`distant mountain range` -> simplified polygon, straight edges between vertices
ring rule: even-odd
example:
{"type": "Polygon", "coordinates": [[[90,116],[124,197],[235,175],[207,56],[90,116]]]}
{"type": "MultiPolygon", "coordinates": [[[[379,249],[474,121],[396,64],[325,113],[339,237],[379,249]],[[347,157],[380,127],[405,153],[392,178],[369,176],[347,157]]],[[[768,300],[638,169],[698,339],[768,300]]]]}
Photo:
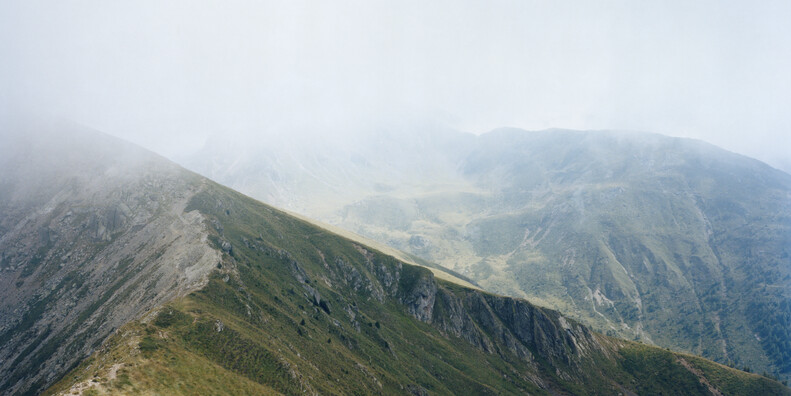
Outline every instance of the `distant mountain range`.
{"type": "Polygon", "coordinates": [[[60,124],[40,123],[14,126],[0,135],[0,361],[0,394],[219,394],[607,394],[791,394],[791,389],[763,376],[742,372],[698,357],[598,334],[563,314],[517,299],[499,296],[442,279],[426,268],[412,265],[252,199],[181,168],[160,157],[106,135],[60,124]]]}
{"type": "Polygon", "coordinates": [[[699,141],[645,133],[556,130],[533,132],[505,128],[478,136],[441,128],[404,125],[338,138],[330,136],[255,143],[229,140],[210,141],[204,150],[182,161],[187,167],[259,199],[347,229],[457,271],[491,292],[522,298],[557,309],[603,332],[702,355],[720,362],[789,377],[791,369],[791,176],[760,162],[699,141]]]}

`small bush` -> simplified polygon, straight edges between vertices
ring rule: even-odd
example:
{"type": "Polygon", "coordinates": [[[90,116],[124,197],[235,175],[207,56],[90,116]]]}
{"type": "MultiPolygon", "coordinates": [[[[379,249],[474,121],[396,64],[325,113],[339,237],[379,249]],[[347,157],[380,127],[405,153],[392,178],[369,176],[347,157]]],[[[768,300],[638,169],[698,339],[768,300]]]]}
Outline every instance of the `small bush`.
{"type": "Polygon", "coordinates": [[[149,336],[146,336],[140,341],[139,346],[140,350],[145,353],[149,353],[154,351],[158,349],[160,347],[159,346],[156,340],[149,336]]]}
{"type": "Polygon", "coordinates": [[[165,308],[158,314],[153,323],[157,326],[161,328],[165,328],[177,323],[182,322],[189,323],[190,319],[189,315],[177,310],[170,308],[165,308]]]}

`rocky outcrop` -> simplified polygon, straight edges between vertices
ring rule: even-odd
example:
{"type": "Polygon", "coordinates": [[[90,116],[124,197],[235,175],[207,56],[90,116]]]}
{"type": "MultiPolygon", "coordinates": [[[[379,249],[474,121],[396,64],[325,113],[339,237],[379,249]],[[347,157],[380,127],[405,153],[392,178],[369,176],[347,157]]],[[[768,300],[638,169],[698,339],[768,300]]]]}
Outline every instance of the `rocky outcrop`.
{"type": "Polygon", "coordinates": [[[401,288],[398,292],[400,302],[406,307],[406,311],[415,318],[424,322],[432,322],[433,318],[437,292],[437,283],[430,271],[416,267],[410,267],[403,270],[404,278],[402,277],[401,288]]]}
{"type": "MultiPolygon", "coordinates": [[[[607,353],[605,348],[587,328],[555,311],[539,308],[526,301],[489,294],[478,290],[464,288],[436,279],[431,271],[425,268],[405,264],[359,245],[353,245],[362,256],[365,268],[359,268],[340,257],[329,263],[321,252],[324,267],[332,279],[350,288],[360,295],[383,302],[391,298],[402,305],[405,312],[416,319],[430,324],[449,337],[459,337],[484,352],[512,356],[532,364],[539,360],[568,371],[572,374],[578,374],[580,361],[590,353],[607,353]]],[[[316,289],[310,286],[309,273],[289,255],[286,259],[291,268],[292,276],[306,288],[306,299],[316,305],[321,298],[316,289]]]]}
{"type": "Polygon", "coordinates": [[[18,150],[9,160],[14,166],[0,169],[0,202],[0,249],[2,256],[0,267],[0,394],[37,393],[94,350],[117,328],[163,302],[201,286],[220,260],[220,254],[209,246],[203,218],[197,211],[185,212],[187,201],[203,187],[199,179],[165,160],[100,134],[70,134],[68,138],[55,133],[35,133],[31,132],[14,140],[1,142],[18,150]],[[24,155],[31,146],[44,152],[32,156],[24,155]],[[78,158],[63,158],[64,153],[78,158]]]}
{"type": "Polygon", "coordinates": [[[472,317],[465,306],[463,300],[453,293],[444,288],[439,291],[438,296],[435,300],[438,314],[436,318],[432,318],[435,325],[442,331],[448,334],[463,338],[478,348],[490,353],[494,353],[496,349],[493,341],[478,329],[472,317]]]}
{"type": "Polygon", "coordinates": [[[605,348],[587,328],[555,311],[539,308],[526,301],[493,295],[477,290],[459,288],[437,280],[429,270],[409,265],[389,265],[371,255],[368,259],[370,268],[378,268],[376,275],[380,283],[392,284],[396,276],[399,289],[390,295],[403,305],[406,312],[417,319],[431,324],[447,335],[461,338],[484,352],[513,356],[532,364],[538,359],[568,371],[564,376],[580,374],[580,363],[585,356],[593,353],[606,354],[605,348]]]}

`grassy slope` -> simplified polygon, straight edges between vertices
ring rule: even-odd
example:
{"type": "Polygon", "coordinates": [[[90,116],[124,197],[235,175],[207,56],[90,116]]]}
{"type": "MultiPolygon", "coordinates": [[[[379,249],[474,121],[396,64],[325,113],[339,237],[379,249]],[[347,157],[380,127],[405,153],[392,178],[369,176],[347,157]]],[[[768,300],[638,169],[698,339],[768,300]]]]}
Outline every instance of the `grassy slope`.
{"type": "MultiPolygon", "coordinates": [[[[397,260],[374,252],[370,256],[350,241],[214,184],[194,198],[191,207],[205,213],[213,226],[213,242],[226,249],[224,260],[205,288],[168,304],[141,321],[131,322],[108,340],[99,352],[63,378],[47,394],[82,389],[84,394],[266,394],[272,391],[287,394],[315,393],[324,394],[400,394],[423,391],[439,394],[497,394],[502,393],[613,394],[625,389],[654,394],[707,394],[697,377],[679,363],[680,355],[659,349],[594,335],[607,352],[591,352],[578,363],[550,365],[549,357],[531,346],[535,362],[521,359],[498,342],[493,352],[485,353],[464,339],[438,331],[437,327],[414,319],[397,299],[377,294],[376,268],[399,268],[397,260]],[[321,298],[314,297],[310,290],[317,290],[321,298]]],[[[730,394],[791,394],[788,388],[759,376],[739,372],[695,357],[683,357],[703,373],[713,385],[730,394]]],[[[400,291],[429,276],[428,270],[404,265],[397,287],[400,291]]],[[[439,280],[440,289],[459,299],[483,293],[439,280]]],[[[442,303],[436,302],[434,317],[448,314],[442,303]]]]}

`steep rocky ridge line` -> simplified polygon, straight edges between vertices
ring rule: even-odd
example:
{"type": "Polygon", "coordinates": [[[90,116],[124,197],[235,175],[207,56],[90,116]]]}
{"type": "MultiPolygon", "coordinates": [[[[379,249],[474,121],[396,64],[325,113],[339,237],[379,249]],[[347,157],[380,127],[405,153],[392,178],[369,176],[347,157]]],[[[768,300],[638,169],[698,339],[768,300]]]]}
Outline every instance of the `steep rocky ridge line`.
{"type": "Polygon", "coordinates": [[[0,394],[37,393],[91,353],[117,328],[157,305],[198,288],[206,283],[208,272],[220,262],[220,254],[209,246],[203,218],[197,211],[183,211],[191,198],[202,186],[200,179],[164,159],[135,149],[100,134],[45,130],[16,135],[4,141],[5,147],[21,151],[4,156],[4,162],[14,164],[0,170],[1,190],[0,214],[0,321],[0,394]],[[76,155],[87,155],[83,162],[60,158],[48,158],[47,155],[76,155]],[[45,151],[31,156],[24,149],[45,151]],[[50,166],[64,160],[63,166],[50,166]]]}

